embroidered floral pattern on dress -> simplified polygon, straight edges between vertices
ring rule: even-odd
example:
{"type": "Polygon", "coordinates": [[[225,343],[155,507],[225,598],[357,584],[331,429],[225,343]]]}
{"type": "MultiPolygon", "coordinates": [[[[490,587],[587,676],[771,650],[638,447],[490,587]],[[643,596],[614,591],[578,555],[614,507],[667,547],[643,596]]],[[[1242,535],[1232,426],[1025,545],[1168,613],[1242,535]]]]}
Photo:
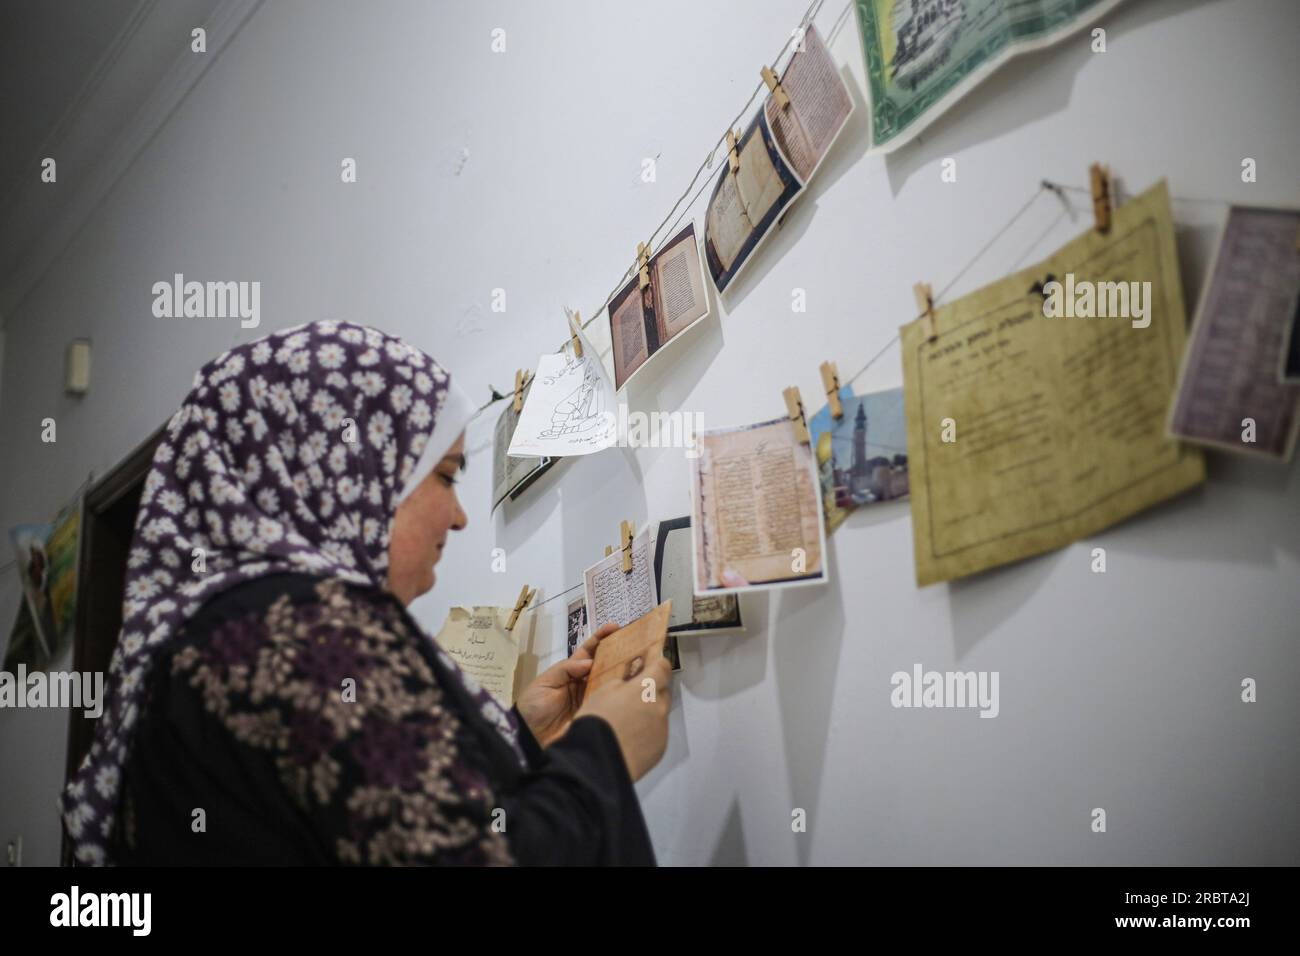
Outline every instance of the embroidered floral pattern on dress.
{"type": "MultiPolygon", "coordinates": [[[[62,796],[64,821],[78,864],[111,864],[109,848],[120,796],[121,774],[142,709],[143,689],[154,663],[207,599],[242,582],[280,572],[299,572],[382,588],[386,585],[389,537],[398,497],[416,467],[450,393],[450,376],[422,351],[377,330],[346,322],[322,321],[277,332],[223,353],[196,372],[193,385],[158,446],[140,500],[125,582],[122,632],[110,663],[105,708],[87,756],[62,796]]],[[[244,732],[269,739],[289,729],[249,720],[244,732]]],[[[311,787],[328,786],[328,766],[319,765],[311,787]]]]}
{"type": "Polygon", "coordinates": [[[463,758],[460,745],[462,723],[445,701],[430,663],[416,644],[425,637],[411,631],[400,611],[388,600],[337,581],[322,581],[314,588],[320,602],[294,603],[282,596],[263,614],[252,613],[222,622],[202,641],[184,641],[173,657],[171,674],[199,691],[206,710],[219,719],[236,740],[270,756],[292,801],[325,832],[335,833],[335,851],[341,863],[381,865],[447,862],[462,864],[511,864],[506,837],[491,826],[495,800],[486,779],[463,758]]]}

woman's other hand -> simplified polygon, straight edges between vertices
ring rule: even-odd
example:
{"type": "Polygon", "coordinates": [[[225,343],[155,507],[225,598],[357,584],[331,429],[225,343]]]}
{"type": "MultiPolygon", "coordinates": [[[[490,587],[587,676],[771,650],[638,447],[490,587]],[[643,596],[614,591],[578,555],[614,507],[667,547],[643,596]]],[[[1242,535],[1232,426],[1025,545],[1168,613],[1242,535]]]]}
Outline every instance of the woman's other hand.
{"type": "Polygon", "coordinates": [[[601,640],[618,629],[618,625],[611,622],[604,625],[577,648],[572,656],[551,666],[526,687],[514,704],[541,746],[545,747],[561,737],[574,719],[581,704],[597,646],[601,640]]]}
{"type": "Polygon", "coordinates": [[[671,668],[667,658],[659,657],[632,679],[606,684],[594,691],[590,700],[578,710],[577,717],[588,715],[601,717],[613,728],[632,780],[638,780],[657,764],[666,750],[671,693],[671,668]],[[653,680],[653,685],[645,683],[647,679],[653,680]]]}

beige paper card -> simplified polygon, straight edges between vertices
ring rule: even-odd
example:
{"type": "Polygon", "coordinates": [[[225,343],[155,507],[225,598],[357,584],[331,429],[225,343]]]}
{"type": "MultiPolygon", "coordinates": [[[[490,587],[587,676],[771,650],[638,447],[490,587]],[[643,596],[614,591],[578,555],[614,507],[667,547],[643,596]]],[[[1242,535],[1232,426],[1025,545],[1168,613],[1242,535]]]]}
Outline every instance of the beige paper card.
{"type": "Polygon", "coordinates": [[[636,679],[654,659],[663,656],[668,624],[671,615],[672,601],[665,601],[646,614],[600,641],[587,681],[584,697],[584,703],[598,687],[608,683],[636,679]]]}
{"type": "MultiPolygon", "coordinates": [[[[515,675],[519,657],[519,647],[514,635],[505,626],[513,609],[477,606],[472,609],[453,607],[435,641],[456,661],[463,671],[486,689],[506,708],[510,708],[514,702],[515,675]]],[[[525,618],[522,614],[516,624],[516,631],[521,631],[525,624],[525,618]]]]}

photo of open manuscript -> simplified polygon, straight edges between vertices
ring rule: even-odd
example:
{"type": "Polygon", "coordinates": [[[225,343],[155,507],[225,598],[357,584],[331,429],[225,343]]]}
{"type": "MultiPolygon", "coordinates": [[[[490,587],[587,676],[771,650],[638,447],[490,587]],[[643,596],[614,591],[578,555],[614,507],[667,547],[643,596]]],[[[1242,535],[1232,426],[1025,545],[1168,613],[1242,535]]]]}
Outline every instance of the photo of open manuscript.
{"type": "Polygon", "coordinates": [[[734,592],[825,582],[828,578],[825,562],[825,541],[818,480],[810,446],[800,440],[789,417],[747,426],[703,432],[699,438],[700,456],[692,461],[693,518],[692,522],[694,594],[734,592]]]}
{"type": "Polygon", "coordinates": [[[703,275],[703,268],[693,222],[679,232],[648,259],[645,269],[624,286],[611,301],[608,309],[615,374],[615,389],[620,390],[641,367],[673,338],[705,317],[709,310],[703,275]]]}
{"type": "Polygon", "coordinates": [[[729,152],[727,168],[719,176],[708,204],[705,222],[705,258],[715,287],[722,294],[737,276],[792,201],[806,187],[853,111],[853,101],[816,28],[809,27],[779,79],[780,96],[774,90],[729,152]]]}

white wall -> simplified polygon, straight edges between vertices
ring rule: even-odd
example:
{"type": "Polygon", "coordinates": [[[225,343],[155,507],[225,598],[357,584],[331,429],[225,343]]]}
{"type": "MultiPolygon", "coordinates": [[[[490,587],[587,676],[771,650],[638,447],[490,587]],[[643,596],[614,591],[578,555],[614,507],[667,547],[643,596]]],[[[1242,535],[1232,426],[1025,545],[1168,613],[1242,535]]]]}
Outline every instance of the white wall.
{"type": "MultiPolygon", "coordinates": [[[[345,3],[268,1],[257,11],[6,324],[0,424],[0,526],[50,515],[90,468],[107,469],[174,409],[198,364],[225,347],[275,328],[329,316],[370,322],[426,348],[482,397],[561,341],[564,303],[590,314],[680,191],[803,11],[803,0],[666,0],[660,3],[345,3]],[[242,332],[235,321],[153,319],[150,285],[172,276],[262,281],[263,328],[242,332]],[[82,402],[61,395],[62,349],[77,335],[95,341],[93,390],[82,402]],[[361,182],[340,185],[339,160],[357,157],[361,182]],[[58,444],[39,443],[39,420],[58,418],[58,444]],[[657,183],[640,182],[641,158],[659,156],[657,183]],[[489,52],[492,28],[507,29],[507,53],[489,52]],[[490,312],[489,295],[507,289],[508,312],[490,312]]],[[[670,864],[992,863],[1247,864],[1300,862],[1297,773],[1300,493],[1296,470],[1213,456],[1206,487],[1084,543],[963,582],[916,590],[906,504],[858,512],[831,540],[832,584],[748,601],[746,636],[685,640],[666,760],[638,786],[660,860],[670,864]],[[1001,672],[1001,715],[891,709],[888,675],[913,665],[1001,672]],[[1089,573],[1089,549],[1109,550],[1108,574],[1089,573]],[[1239,681],[1259,679],[1259,703],[1239,703],[1239,681]],[[1091,834],[1089,811],[1106,807],[1110,832],[1091,834]],[[793,807],[807,809],[809,832],[791,833],[793,807]]],[[[832,357],[846,375],[878,350],[911,315],[913,281],[944,285],[1045,178],[1082,185],[1089,161],[1107,160],[1132,193],[1167,175],[1174,195],[1294,203],[1300,172],[1294,57],[1300,12],[1293,0],[1131,0],[1105,19],[1110,51],[1091,54],[1086,35],[1007,65],[910,147],[887,159],[866,156],[866,109],[859,110],[814,183],[717,313],[632,384],[631,407],[699,410],[710,427],[780,415],[785,384],[818,394],[817,364],[832,357]],[[957,158],[958,184],[940,184],[939,161],[957,158]],[[1258,160],[1259,183],[1239,182],[1243,156],[1258,160]],[[791,288],[807,289],[809,313],[790,313],[791,288]]],[[[432,630],[452,603],[512,602],[524,580],[553,595],[578,581],[626,516],[643,523],[688,512],[687,466],[678,450],[615,451],[563,463],[502,515],[488,516],[491,419],[471,429],[466,531],[451,543],[437,589],[414,608],[432,630]],[[490,549],[507,548],[509,573],[490,573],[490,549]]],[[[56,862],[65,713],[0,712],[0,837],[24,832],[27,864],[56,862]]],[[[1082,202],[1072,222],[1048,195],[967,275],[956,291],[968,291],[1064,242],[1088,222],[1082,202]]],[[[1223,206],[1185,201],[1175,204],[1188,300],[1193,301],[1223,206]]],[[[862,103],[862,60],[851,17],[831,42],[862,103]]],[[[563,651],[563,599],[547,605],[536,643],[563,651]]],[[[902,383],[896,349],[857,384],[864,391],[902,383]]],[[[0,575],[0,612],[11,621],[18,585],[12,571],[0,575]]],[[[828,33],[843,3],[827,0],[817,24],[828,33]]]]}

